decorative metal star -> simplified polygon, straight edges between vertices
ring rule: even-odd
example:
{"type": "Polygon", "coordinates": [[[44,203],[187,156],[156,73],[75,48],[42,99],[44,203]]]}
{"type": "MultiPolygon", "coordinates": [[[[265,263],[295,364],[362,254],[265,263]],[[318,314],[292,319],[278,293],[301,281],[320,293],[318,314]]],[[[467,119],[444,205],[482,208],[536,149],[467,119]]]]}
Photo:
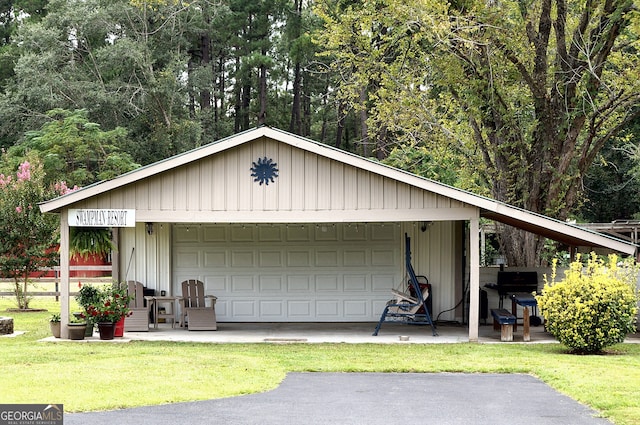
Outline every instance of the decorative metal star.
{"type": "Polygon", "coordinates": [[[264,184],[268,186],[269,182],[273,183],[278,176],[278,168],[276,168],[277,164],[270,158],[264,157],[265,158],[260,158],[255,162],[252,163],[251,172],[252,172],[251,176],[254,177],[254,182],[259,182],[260,185],[264,184]]]}

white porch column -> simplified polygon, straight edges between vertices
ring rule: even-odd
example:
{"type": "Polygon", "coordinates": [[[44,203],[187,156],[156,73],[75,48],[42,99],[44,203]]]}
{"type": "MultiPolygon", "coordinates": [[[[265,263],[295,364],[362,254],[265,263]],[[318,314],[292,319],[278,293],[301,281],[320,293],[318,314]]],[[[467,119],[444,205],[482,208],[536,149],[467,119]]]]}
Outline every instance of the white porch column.
{"type": "Polygon", "coordinates": [[[469,288],[470,294],[469,317],[469,342],[477,342],[479,337],[479,290],[480,254],[479,256],[480,247],[479,224],[479,218],[475,217],[470,220],[470,264],[469,268],[470,278],[470,283],[469,288]]]}
{"type": "Polygon", "coordinates": [[[67,325],[69,323],[70,311],[70,294],[69,282],[70,278],[69,267],[69,236],[68,211],[66,208],[61,211],[60,218],[60,298],[61,332],[61,339],[69,339],[67,325]]]}

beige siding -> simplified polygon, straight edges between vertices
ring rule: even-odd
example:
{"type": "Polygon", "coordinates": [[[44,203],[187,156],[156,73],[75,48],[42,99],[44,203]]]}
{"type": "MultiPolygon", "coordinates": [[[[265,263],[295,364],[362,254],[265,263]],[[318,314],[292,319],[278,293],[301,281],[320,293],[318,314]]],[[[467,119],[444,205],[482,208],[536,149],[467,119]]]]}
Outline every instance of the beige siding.
{"type": "MultiPolygon", "coordinates": [[[[407,223],[404,227],[405,231],[411,238],[412,265],[417,275],[425,275],[432,287],[434,320],[443,311],[452,309],[456,304],[456,285],[461,284],[455,281],[455,269],[456,265],[455,248],[455,222],[448,222],[429,223],[424,233],[421,229],[421,223],[407,223]]],[[[455,311],[444,312],[438,319],[442,320],[455,320],[460,318],[455,316],[455,311]]]]}
{"type": "Polygon", "coordinates": [[[164,223],[154,223],[154,231],[152,235],[146,234],[145,223],[138,223],[135,228],[120,228],[119,244],[118,251],[120,268],[119,273],[121,280],[136,280],[148,287],[158,290],[171,291],[170,278],[171,274],[170,247],[171,225],[164,223]]]}
{"type": "Polygon", "coordinates": [[[166,172],[98,196],[92,201],[76,207],[123,208],[135,208],[139,221],[192,221],[209,222],[248,221],[250,212],[261,211],[273,213],[267,216],[271,221],[279,213],[292,213],[281,217],[288,220],[346,221],[362,217],[363,221],[403,219],[416,219],[416,215],[427,220],[451,220],[451,213],[440,209],[457,209],[463,216],[473,209],[461,202],[415,188],[392,179],[325,158],[313,153],[267,139],[261,139],[166,172]],[[252,163],[263,157],[272,159],[277,165],[278,175],[275,181],[260,185],[251,178],[252,163]],[[339,217],[339,211],[352,211],[351,216],[339,217]]]}

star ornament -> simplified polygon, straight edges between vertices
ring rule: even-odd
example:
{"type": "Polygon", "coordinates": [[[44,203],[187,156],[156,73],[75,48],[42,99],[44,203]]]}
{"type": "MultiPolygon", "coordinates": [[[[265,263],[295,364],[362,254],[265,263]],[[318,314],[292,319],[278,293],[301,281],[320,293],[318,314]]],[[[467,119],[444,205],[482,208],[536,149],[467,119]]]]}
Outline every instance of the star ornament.
{"type": "Polygon", "coordinates": [[[251,176],[254,178],[254,182],[258,182],[261,186],[263,184],[267,185],[271,182],[272,184],[278,176],[278,172],[277,163],[273,162],[270,158],[265,157],[263,158],[259,158],[256,162],[252,162],[251,172],[251,176]]]}

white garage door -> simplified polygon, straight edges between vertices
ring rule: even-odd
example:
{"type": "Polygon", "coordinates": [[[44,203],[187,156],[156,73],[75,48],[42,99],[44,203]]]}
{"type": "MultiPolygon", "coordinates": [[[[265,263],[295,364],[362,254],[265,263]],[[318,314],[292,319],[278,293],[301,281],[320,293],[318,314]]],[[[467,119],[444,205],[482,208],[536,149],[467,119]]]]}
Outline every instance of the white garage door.
{"type": "Polygon", "coordinates": [[[215,225],[175,226],[173,233],[173,271],[174,292],[180,295],[179,283],[185,279],[198,278],[204,282],[206,293],[217,296],[216,312],[219,322],[344,322],[377,321],[389,296],[389,289],[398,286],[403,274],[400,253],[400,232],[398,224],[272,225],[215,225]]]}

